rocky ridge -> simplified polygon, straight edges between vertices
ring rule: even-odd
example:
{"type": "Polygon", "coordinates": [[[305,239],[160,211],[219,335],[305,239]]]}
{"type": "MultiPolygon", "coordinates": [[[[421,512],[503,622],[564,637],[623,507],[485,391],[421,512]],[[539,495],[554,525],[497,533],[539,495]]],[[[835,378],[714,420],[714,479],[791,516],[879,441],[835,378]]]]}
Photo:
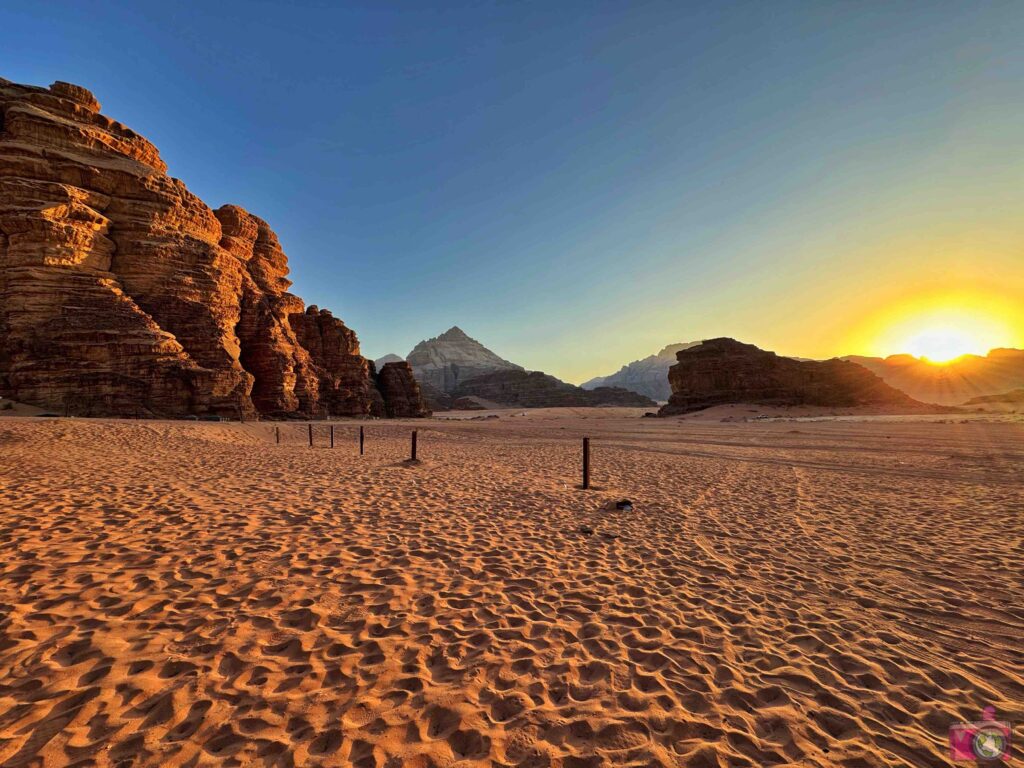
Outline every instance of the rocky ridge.
{"type": "Polygon", "coordinates": [[[591,390],[585,390],[538,371],[513,370],[509,371],[497,371],[472,378],[459,385],[451,396],[456,399],[473,397],[508,406],[523,407],[584,407],[607,406],[649,407],[657,404],[650,398],[621,388],[601,387],[591,390]]]}
{"type": "Polygon", "coordinates": [[[1024,350],[1008,348],[992,349],[987,355],[966,355],[944,364],[936,365],[908,354],[893,355],[885,358],[857,356],[849,356],[842,358],[861,365],[870,370],[892,386],[919,400],[949,405],[960,404],[972,398],[1001,394],[1014,389],[1024,387],[1024,350]]]}
{"type": "Polygon", "coordinates": [[[267,223],[234,205],[212,210],[167,171],[155,147],[131,129],[101,114],[99,102],[84,88],[59,81],[47,89],[0,80],[0,396],[78,415],[173,415],[216,413],[228,415],[364,415],[422,409],[422,404],[388,406],[371,362],[361,356],[356,335],[328,311],[305,305],[289,291],[287,258],[267,223]]]}

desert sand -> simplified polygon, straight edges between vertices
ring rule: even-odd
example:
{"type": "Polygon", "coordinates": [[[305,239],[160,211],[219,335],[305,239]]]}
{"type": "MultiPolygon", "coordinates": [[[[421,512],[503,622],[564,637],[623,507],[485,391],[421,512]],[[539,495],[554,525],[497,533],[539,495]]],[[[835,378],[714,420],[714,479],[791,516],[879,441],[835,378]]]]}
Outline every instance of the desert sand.
{"type": "Polygon", "coordinates": [[[358,456],[355,422],[338,422],[333,451],[322,423],[310,449],[304,424],[281,424],[282,445],[274,442],[274,425],[22,418],[0,419],[0,764],[7,766],[691,766],[946,766],[946,728],[991,704],[1010,719],[1024,720],[1024,423],[933,419],[722,422],[742,411],[690,419],[641,419],[638,411],[592,409],[461,415],[419,422],[367,422],[367,455],[358,456]],[[579,437],[593,437],[593,490],[579,489],[579,437]],[[418,429],[420,464],[405,463],[412,428],[418,429]],[[629,513],[606,506],[625,497],[636,505],[629,513]]]}

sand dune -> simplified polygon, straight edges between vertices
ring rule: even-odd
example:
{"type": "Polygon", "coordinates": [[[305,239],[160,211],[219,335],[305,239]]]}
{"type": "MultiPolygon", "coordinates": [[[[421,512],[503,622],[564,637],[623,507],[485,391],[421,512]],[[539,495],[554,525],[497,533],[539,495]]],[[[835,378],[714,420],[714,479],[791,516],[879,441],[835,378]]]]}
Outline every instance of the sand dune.
{"type": "Polygon", "coordinates": [[[0,764],[7,766],[602,766],[934,766],[947,764],[946,729],[989,705],[1024,720],[1024,428],[1018,423],[723,423],[627,418],[624,411],[560,411],[491,420],[418,422],[421,464],[407,465],[409,423],[368,424],[367,455],[358,456],[353,422],[336,427],[337,447],[329,451],[323,424],[310,450],[303,425],[282,425],[283,445],[274,444],[273,425],[9,419],[0,423],[0,764]],[[578,437],[593,436],[595,491],[578,490],[578,437]],[[607,501],[633,499],[633,512],[609,511],[607,501]]]}

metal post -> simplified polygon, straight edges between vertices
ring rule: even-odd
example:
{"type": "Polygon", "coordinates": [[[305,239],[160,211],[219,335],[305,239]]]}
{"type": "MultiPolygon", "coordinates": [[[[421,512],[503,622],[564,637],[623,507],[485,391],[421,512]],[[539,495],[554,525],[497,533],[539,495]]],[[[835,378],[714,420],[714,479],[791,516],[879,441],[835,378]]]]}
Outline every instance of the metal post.
{"type": "Polygon", "coordinates": [[[279,426],[275,426],[275,430],[276,444],[280,444],[280,430],[279,426]]]}
{"type": "Polygon", "coordinates": [[[313,426],[310,422],[308,425],[308,434],[309,446],[313,448],[313,426]]]}
{"type": "Polygon", "coordinates": [[[590,437],[583,437],[583,453],[582,457],[583,467],[583,475],[582,488],[586,490],[590,487],[590,437]]]}
{"type": "Polygon", "coordinates": [[[359,449],[360,455],[364,455],[364,441],[365,443],[364,427],[360,425],[359,434],[359,449]]]}
{"type": "Polygon", "coordinates": [[[330,448],[334,448],[334,424],[330,425],[330,448]]]}
{"type": "Polygon", "coordinates": [[[416,462],[417,458],[417,431],[413,430],[411,438],[411,460],[416,462]]]}

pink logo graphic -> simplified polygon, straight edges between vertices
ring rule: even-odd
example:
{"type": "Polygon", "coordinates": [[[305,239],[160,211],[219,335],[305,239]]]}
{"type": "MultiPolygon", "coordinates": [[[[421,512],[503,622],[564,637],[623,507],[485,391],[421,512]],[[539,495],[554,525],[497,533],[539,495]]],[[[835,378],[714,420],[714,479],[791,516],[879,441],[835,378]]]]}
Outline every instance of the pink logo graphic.
{"type": "Polygon", "coordinates": [[[953,761],[958,762],[983,760],[987,761],[996,760],[1008,761],[1010,756],[1011,736],[1011,725],[1004,721],[997,721],[994,707],[985,707],[981,721],[954,725],[949,730],[950,755],[953,761]]]}

